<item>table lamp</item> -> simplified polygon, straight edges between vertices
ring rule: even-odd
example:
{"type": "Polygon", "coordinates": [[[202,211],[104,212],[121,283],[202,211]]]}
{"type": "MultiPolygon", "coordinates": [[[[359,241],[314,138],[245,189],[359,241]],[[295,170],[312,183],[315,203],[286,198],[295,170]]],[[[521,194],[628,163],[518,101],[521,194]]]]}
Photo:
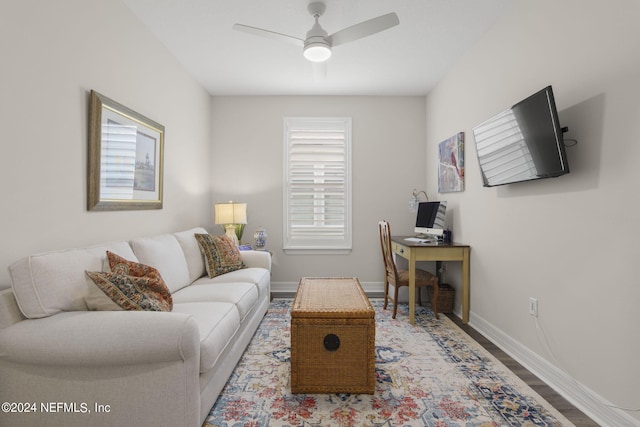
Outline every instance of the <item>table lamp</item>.
{"type": "Polygon", "coordinates": [[[219,203],[215,204],[215,224],[221,225],[226,231],[226,235],[233,241],[235,245],[239,245],[247,220],[246,209],[247,203],[236,203],[231,201],[227,203],[219,203]]]}
{"type": "Polygon", "coordinates": [[[414,189],[412,193],[412,197],[410,198],[408,206],[409,206],[409,210],[412,212],[417,212],[419,203],[421,202],[419,195],[423,193],[427,201],[429,201],[429,199],[425,191],[419,191],[415,189],[414,189]]]}

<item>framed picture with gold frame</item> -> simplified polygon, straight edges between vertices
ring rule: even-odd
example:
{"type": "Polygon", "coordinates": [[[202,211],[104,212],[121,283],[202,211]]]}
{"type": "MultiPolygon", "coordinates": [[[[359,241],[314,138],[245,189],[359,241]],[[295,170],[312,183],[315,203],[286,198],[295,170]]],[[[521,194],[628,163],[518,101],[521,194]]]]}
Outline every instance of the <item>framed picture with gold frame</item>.
{"type": "Polygon", "coordinates": [[[89,117],[88,180],[88,210],[95,211],[125,210],[162,209],[163,199],[163,166],[164,126],[132,110],[97,92],[92,90],[90,94],[89,117]]]}

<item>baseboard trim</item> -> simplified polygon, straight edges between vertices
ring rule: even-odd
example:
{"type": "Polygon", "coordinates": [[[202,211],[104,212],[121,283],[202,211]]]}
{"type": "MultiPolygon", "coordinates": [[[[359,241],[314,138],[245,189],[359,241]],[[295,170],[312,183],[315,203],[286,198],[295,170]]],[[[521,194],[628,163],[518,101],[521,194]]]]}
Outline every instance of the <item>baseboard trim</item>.
{"type": "Polygon", "coordinates": [[[623,412],[612,407],[613,405],[601,396],[579,382],[565,371],[557,367],[509,336],[489,322],[471,311],[469,325],[476,330],[552,388],[558,393],[596,422],[604,427],[633,426],[640,427],[640,421],[623,412]]]}
{"type": "MultiPolygon", "coordinates": [[[[295,295],[299,282],[271,282],[271,295],[275,298],[291,298],[295,295]]],[[[361,282],[361,286],[369,298],[380,298],[384,297],[384,284],[381,282],[361,282]]]]}

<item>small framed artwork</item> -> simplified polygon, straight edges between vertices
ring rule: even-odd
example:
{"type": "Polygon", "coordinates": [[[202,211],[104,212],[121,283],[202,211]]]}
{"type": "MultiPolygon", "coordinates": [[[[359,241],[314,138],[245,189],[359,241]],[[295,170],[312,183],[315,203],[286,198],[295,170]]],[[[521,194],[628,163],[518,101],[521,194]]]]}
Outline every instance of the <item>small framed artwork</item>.
{"type": "Polygon", "coordinates": [[[464,132],[461,132],[443,141],[439,145],[439,158],[438,189],[439,193],[456,192],[464,191],[464,132]]]}
{"type": "Polygon", "coordinates": [[[163,150],[165,130],[163,126],[95,91],[90,91],[89,122],[88,175],[88,209],[97,211],[116,210],[162,209],[163,183],[163,150]]]}

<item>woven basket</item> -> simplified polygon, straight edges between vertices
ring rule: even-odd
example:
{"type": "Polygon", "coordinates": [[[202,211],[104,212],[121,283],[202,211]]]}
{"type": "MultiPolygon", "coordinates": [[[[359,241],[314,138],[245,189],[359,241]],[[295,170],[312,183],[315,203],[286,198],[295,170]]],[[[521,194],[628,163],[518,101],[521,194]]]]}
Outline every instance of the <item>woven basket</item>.
{"type": "Polygon", "coordinates": [[[444,313],[452,313],[455,295],[455,289],[447,284],[440,284],[439,287],[438,310],[444,313]]]}

